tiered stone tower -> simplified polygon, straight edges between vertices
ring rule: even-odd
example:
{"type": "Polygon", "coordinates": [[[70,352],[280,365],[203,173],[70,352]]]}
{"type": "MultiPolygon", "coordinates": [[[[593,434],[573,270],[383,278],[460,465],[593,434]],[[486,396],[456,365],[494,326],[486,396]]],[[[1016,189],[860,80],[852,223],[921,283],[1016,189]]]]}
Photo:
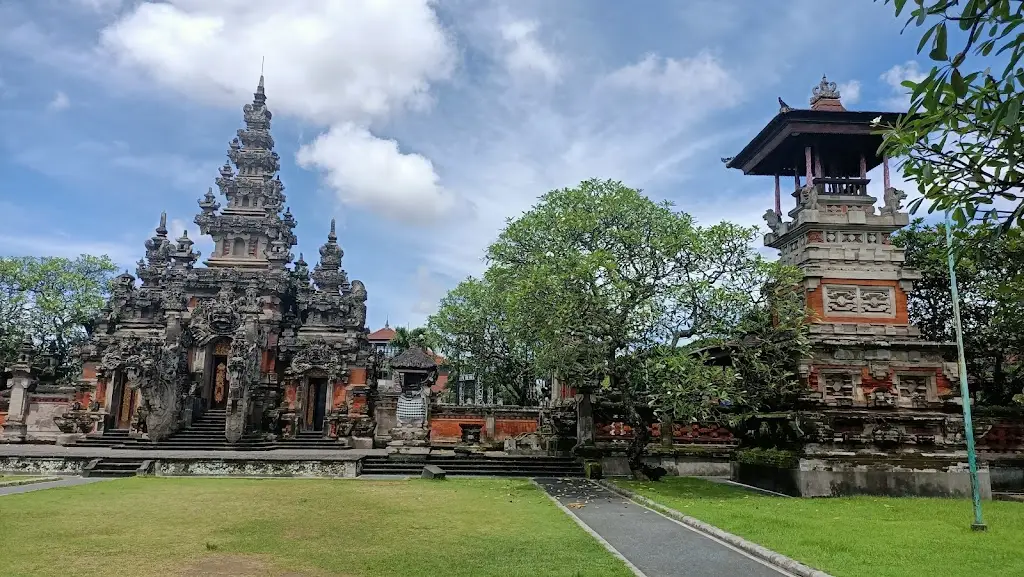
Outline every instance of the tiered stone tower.
{"type": "Polygon", "coordinates": [[[296,222],[287,208],[282,215],[285,200],[284,187],[277,174],[280,167],[279,155],[273,151],[274,141],[270,133],[271,113],[267,108],[262,75],[252,103],[245,105],[243,110],[246,127],[237,131],[237,136],[229,145],[228,156],[235,169],[228,162],[222,166],[216,182],[227,203],[222,212],[217,212],[220,207],[211,188],[199,203],[202,210],[194,219],[203,234],[211,235],[215,243],[214,252],[205,263],[208,267],[281,268],[292,260],[290,250],[297,242],[293,232],[296,222]]]}
{"type": "MultiPolygon", "coordinates": [[[[948,343],[927,342],[908,320],[907,297],[920,273],[904,266],[904,250],[891,244],[891,234],[909,223],[909,214],[900,211],[905,194],[889,185],[888,160],[877,153],[882,140],[876,122],[895,122],[898,113],[850,112],[842,105],[836,84],[824,78],[813,91],[810,109],[793,109],[780,100],[781,110],[737,156],[725,160],[727,166],[751,175],[769,175],[775,178],[775,208],[764,215],[771,232],[765,236],[765,244],[780,251],[780,261],[798,267],[803,274],[802,287],[812,319],[810,330],[813,352],[800,369],[809,386],[798,417],[805,436],[804,454],[821,460],[801,466],[832,474],[821,494],[835,493],[837,483],[848,488],[866,482],[864,477],[841,478],[844,473],[863,474],[862,466],[889,470],[888,476],[870,481],[893,487],[892,470],[921,467],[920,457],[931,459],[929,466],[944,472],[940,484],[954,493],[970,487],[960,465],[963,460],[963,424],[959,404],[955,351],[948,343]],[[868,171],[883,165],[882,206],[876,211],[876,197],[871,196],[868,171]],[[792,179],[795,205],[784,218],[781,205],[781,180],[792,179]],[[847,457],[872,455],[872,464],[853,465],[847,457]],[[911,455],[918,459],[912,467],[904,460],[911,455]]],[[[917,477],[901,482],[921,485],[920,472],[917,477]]],[[[886,492],[879,486],[870,492],[886,492]]]]}

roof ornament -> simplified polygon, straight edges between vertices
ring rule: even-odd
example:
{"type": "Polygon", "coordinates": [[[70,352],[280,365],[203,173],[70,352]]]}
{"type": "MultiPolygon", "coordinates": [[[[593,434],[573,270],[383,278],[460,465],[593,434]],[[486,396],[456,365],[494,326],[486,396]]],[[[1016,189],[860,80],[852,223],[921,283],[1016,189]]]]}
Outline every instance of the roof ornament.
{"type": "Polygon", "coordinates": [[[840,93],[836,83],[828,80],[825,74],[818,85],[812,89],[812,96],[809,103],[812,105],[823,99],[829,99],[840,100],[840,93]]]}
{"type": "Polygon", "coordinates": [[[778,100],[780,107],[779,113],[787,113],[793,110],[787,103],[783,101],[781,97],[778,97],[778,100]]]}
{"type": "Polygon", "coordinates": [[[336,223],[334,218],[331,218],[330,231],[328,237],[328,242],[336,242],[337,238],[336,231],[336,223]]]}

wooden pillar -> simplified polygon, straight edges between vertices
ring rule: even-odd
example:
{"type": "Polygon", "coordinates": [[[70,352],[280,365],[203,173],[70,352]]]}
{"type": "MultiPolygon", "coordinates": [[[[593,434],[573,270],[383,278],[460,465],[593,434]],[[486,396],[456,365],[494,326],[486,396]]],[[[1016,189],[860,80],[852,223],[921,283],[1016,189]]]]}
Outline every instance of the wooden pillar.
{"type": "Polygon", "coordinates": [[[775,211],[777,215],[781,215],[781,202],[780,179],[780,175],[776,174],[775,177],[775,211]]]}
{"type": "Polygon", "coordinates": [[[890,175],[889,168],[888,157],[886,154],[883,158],[883,181],[884,189],[887,190],[890,186],[890,175]]]}
{"type": "Polygon", "coordinates": [[[860,155],[860,178],[866,178],[867,174],[866,159],[862,151],[860,155]]]}
{"type": "Polygon", "coordinates": [[[813,184],[812,157],[812,150],[810,146],[806,146],[805,149],[806,179],[808,185],[813,184]]]}

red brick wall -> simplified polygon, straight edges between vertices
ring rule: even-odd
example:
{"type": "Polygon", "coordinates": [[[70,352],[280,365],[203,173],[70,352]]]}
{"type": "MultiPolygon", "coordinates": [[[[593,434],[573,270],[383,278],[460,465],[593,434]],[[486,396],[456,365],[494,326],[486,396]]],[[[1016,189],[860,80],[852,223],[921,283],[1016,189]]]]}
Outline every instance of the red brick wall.
{"type": "MultiPolygon", "coordinates": [[[[436,417],[430,419],[430,440],[440,442],[456,442],[460,440],[462,434],[460,425],[467,424],[475,424],[485,428],[485,421],[484,417],[468,416],[458,417],[436,417]]],[[[537,432],[537,420],[530,418],[495,418],[495,440],[502,440],[522,434],[537,432]]],[[[481,429],[481,435],[486,435],[486,429],[481,429]]]]}

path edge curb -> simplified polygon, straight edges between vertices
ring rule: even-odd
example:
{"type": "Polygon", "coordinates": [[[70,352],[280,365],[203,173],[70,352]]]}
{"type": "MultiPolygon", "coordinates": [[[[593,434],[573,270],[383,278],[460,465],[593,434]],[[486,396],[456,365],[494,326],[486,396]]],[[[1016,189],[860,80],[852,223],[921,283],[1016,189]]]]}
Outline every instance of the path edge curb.
{"type": "Polygon", "coordinates": [[[832,575],[808,566],[788,557],[694,518],[688,516],[627,489],[620,487],[609,481],[601,479],[592,481],[606,489],[646,507],[654,510],[684,524],[689,527],[725,542],[769,564],[792,573],[801,577],[833,577],[832,575]]]}
{"type": "Polygon", "coordinates": [[[6,481],[0,481],[0,488],[14,487],[49,482],[58,481],[62,479],[61,477],[35,477],[37,478],[6,481]]]}

